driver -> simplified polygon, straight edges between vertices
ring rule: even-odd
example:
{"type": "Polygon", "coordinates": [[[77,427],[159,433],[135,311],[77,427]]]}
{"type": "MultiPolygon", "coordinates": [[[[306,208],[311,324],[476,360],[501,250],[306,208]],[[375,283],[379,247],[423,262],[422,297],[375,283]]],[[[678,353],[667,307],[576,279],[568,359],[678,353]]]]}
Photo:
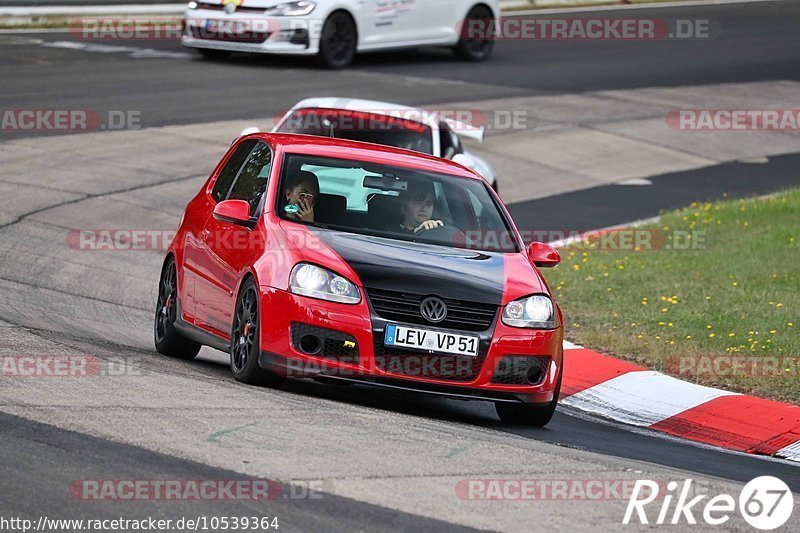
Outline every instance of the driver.
{"type": "Polygon", "coordinates": [[[284,208],[286,216],[291,219],[314,223],[314,209],[316,201],[319,196],[319,182],[317,176],[313,173],[308,171],[298,170],[290,174],[286,181],[284,192],[284,208]]]}
{"type": "Polygon", "coordinates": [[[442,220],[432,220],[435,195],[433,184],[429,181],[409,181],[407,190],[400,193],[400,205],[402,220],[400,227],[403,232],[416,234],[417,233],[435,228],[444,226],[442,220]]]}

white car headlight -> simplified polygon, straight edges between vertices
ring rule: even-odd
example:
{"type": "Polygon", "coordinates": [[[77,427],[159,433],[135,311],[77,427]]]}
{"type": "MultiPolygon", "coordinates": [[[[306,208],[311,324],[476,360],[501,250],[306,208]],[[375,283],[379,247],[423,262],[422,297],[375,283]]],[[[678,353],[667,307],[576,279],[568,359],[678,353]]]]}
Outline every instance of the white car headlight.
{"type": "Polygon", "coordinates": [[[514,327],[540,329],[555,329],[555,324],[554,307],[550,298],[544,295],[535,295],[512,301],[506,305],[502,315],[502,320],[504,324],[514,327]]]}
{"type": "Polygon", "coordinates": [[[316,7],[316,2],[310,1],[294,1],[279,4],[271,8],[266,9],[265,14],[272,16],[304,16],[310,14],[316,7]]]}
{"type": "Polygon", "coordinates": [[[358,304],[361,300],[361,295],[356,285],[336,273],[309,263],[298,263],[293,269],[290,276],[290,289],[292,293],[325,300],[349,304],[358,304]]]}
{"type": "Polygon", "coordinates": [[[188,9],[196,9],[198,8],[198,4],[196,1],[192,0],[187,4],[188,9]]]}

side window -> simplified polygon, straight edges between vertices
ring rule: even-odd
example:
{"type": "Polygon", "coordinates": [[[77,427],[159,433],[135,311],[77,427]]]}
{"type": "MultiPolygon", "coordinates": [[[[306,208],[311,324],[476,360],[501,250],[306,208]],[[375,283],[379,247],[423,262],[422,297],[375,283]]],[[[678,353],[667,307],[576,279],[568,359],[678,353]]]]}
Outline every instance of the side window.
{"type": "Polygon", "coordinates": [[[227,199],[246,200],[250,205],[250,215],[255,216],[262,197],[267,188],[272,159],[272,153],[269,146],[260,141],[250,154],[240,172],[229,194],[227,199]]]}
{"type": "Polygon", "coordinates": [[[229,191],[245,160],[257,142],[256,140],[247,140],[240,143],[232,155],[219,174],[212,190],[212,196],[217,203],[227,199],[229,191]]]}

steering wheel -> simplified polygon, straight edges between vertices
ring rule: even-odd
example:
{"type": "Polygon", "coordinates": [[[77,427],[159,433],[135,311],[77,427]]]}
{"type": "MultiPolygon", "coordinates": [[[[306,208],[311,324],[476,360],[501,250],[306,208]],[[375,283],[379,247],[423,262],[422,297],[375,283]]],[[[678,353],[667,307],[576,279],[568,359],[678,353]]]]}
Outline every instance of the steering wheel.
{"type": "Polygon", "coordinates": [[[459,229],[453,226],[446,225],[428,229],[420,230],[416,235],[426,241],[460,247],[465,247],[467,240],[466,235],[459,229]]]}

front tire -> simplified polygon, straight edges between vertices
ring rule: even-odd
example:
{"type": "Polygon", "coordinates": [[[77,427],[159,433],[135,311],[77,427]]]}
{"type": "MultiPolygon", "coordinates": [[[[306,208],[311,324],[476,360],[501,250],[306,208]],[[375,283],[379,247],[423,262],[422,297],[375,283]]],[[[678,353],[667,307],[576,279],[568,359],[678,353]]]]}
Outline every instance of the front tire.
{"type": "Polygon", "coordinates": [[[497,413],[502,422],[514,425],[520,425],[538,427],[544,427],[549,423],[553,416],[558,402],[563,374],[563,361],[560,372],[556,385],[553,399],[550,403],[543,406],[534,406],[522,404],[513,404],[502,402],[495,402],[495,408],[497,413]]]}
{"type": "Polygon", "coordinates": [[[231,334],[230,355],[230,364],[233,377],[238,381],[253,385],[265,385],[273,387],[279,386],[283,381],[282,377],[263,369],[259,366],[260,344],[260,309],[258,288],[254,280],[250,278],[244,284],[241,289],[237,300],[231,334]]]}
{"type": "Polygon", "coordinates": [[[338,11],[331,14],[326,21],[323,27],[318,58],[319,63],[326,68],[333,69],[342,69],[351,64],[355,55],[358,41],[357,29],[354,21],[350,15],[342,11],[338,11]]]}
{"type": "Polygon", "coordinates": [[[185,338],[176,330],[174,325],[177,318],[178,307],[177,284],[177,271],[174,257],[170,257],[163,269],[159,286],[159,292],[154,321],[154,342],[157,351],[162,354],[181,359],[191,360],[196,357],[201,348],[200,344],[185,338]]]}
{"type": "MultiPolygon", "coordinates": [[[[469,35],[463,35],[454,49],[455,56],[462,60],[476,62],[486,60],[490,55],[494,46],[494,41],[491,35],[486,35],[487,39],[471,38],[467,38],[469,35]]],[[[465,23],[468,25],[470,20],[487,20],[482,30],[489,33],[494,16],[491,10],[485,6],[478,5],[472,8],[467,15],[465,23]]],[[[468,30],[462,29],[462,34],[468,30]]]]}

